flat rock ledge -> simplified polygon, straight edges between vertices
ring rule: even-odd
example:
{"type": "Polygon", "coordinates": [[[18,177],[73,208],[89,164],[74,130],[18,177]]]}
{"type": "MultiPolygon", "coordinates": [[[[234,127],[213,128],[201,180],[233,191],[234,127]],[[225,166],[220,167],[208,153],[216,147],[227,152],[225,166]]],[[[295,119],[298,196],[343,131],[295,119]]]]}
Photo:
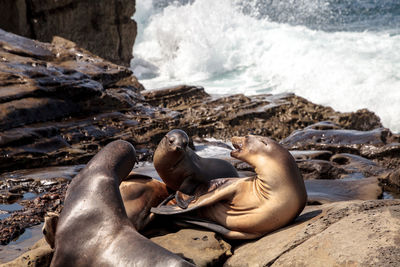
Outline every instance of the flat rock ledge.
{"type": "Polygon", "coordinates": [[[233,256],[228,259],[224,266],[397,266],[400,261],[400,200],[372,200],[366,201],[339,202],[318,206],[308,206],[292,225],[268,235],[256,241],[250,242],[235,249],[233,256]]]}
{"type": "MultiPolygon", "coordinates": [[[[400,261],[400,200],[379,200],[361,201],[338,202],[317,206],[307,206],[300,216],[291,225],[263,237],[255,241],[246,242],[240,245],[229,244],[229,240],[223,240],[214,233],[202,230],[190,229],[184,229],[177,232],[151,238],[151,240],[199,266],[325,266],[397,266],[400,261]]],[[[32,249],[13,261],[0,266],[48,266],[52,255],[52,251],[42,238],[32,249]]]]}
{"type": "Polygon", "coordinates": [[[183,229],[175,233],[172,233],[157,237],[149,238],[154,242],[193,263],[197,266],[220,266],[224,263],[226,259],[232,255],[231,250],[231,245],[219,237],[216,233],[204,230],[188,229],[183,229]]]}

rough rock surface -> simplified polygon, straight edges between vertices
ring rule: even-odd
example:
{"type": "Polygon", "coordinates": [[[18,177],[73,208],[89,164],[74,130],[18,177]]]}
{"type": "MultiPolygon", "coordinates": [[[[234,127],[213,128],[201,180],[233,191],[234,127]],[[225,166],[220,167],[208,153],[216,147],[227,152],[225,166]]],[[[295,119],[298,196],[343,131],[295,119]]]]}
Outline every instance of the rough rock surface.
{"type": "Polygon", "coordinates": [[[197,266],[221,266],[230,255],[231,257],[231,245],[221,239],[213,232],[191,229],[183,229],[178,232],[151,238],[152,241],[195,264],[197,266]]]}
{"type": "Polygon", "coordinates": [[[340,201],[357,200],[367,200],[378,199],[382,194],[382,189],[379,185],[379,180],[375,177],[371,177],[367,178],[354,180],[341,180],[337,179],[331,180],[308,180],[304,182],[306,187],[308,198],[308,204],[321,204],[340,201]]]}
{"type": "Polygon", "coordinates": [[[279,140],[286,137],[295,130],[302,129],[319,121],[330,120],[346,129],[371,130],[381,126],[380,119],[372,112],[365,110],[360,110],[354,113],[343,113],[335,112],[332,108],[314,104],[300,97],[293,94],[245,96],[241,94],[224,97],[210,96],[205,93],[203,88],[195,87],[179,86],[175,88],[152,91],[146,91],[142,93],[148,103],[176,111],[181,114],[179,122],[180,127],[185,129],[191,136],[210,136],[222,139],[226,139],[236,135],[241,135],[250,133],[270,136],[279,140]]]}
{"type": "Polygon", "coordinates": [[[135,0],[90,1],[88,0],[22,0],[10,1],[2,0],[0,3],[0,9],[5,11],[0,18],[0,28],[23,36],[42,41],[48,42],[52,41],[53,36],[60,36],[76,42],[80,46],[106,59],[118,64],[129,66],[132,55],[132,49],[137,33],[137,29],[136,22],[131,19],[135,11],[135,0]]]}
{"type": "Polygon", "coordinates": [[[280,142],[289,149],[302,150],[327,150],[336,153],[348,153],[361,156],[373,160],[391,168],[399,166],[400,160],[400,150],[399,135],[392,134],[389,129],[379,127],[372,130],[343,129],[337,125],[330,122],[324,124],[324,128],[320,130],[321,123],[317,123],[303,129],[295,131],[280,142]]]}
{"type": "Polygon", "coordinates": [[[47,243],[43,237],[35,245],[30,248],[30,250],[20,256],[16,259],[10,262],[0,265],[3,267],[19,267],[23,266],[38,267],[49,267],[52,257],[53,251],[47,243]]]}
{"type": "Polygon", "coordinates": [[[256,241],[245,244],[236,249],[233,256],[228,259],[224,266],[350,266],[397,266],[400,259],[400,200],[375,200],[369,201],[339,202],[320,206],[308,207],[297,220],[294,224],[264,237],[256,241]]]}

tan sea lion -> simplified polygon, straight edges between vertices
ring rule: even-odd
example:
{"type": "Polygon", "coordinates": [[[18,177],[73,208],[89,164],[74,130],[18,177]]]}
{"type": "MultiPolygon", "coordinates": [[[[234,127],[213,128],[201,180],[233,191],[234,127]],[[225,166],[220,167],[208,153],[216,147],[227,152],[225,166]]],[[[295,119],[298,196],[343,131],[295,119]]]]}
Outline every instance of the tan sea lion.
{"type": "Polygon", "coordinates": [[[153,160],[156,171],[169,188],[177,192],[176,199],[179,206],[186,207],[187,203],[180,197],[180,193],[191,195],[200,184],[207,184],[211,179],[230,177],[239,177],[239,175],[234,167],[228,162],[224,160],[213,158],[203,158],[199,156],[188,146],[189,138],[185,132],[179,129],[174,129],[167,133],[165,137],[160,142],[154,154],[153,160]]]}
{"type": "Polygon", "coordinates": [[[72,181],[67,190],[63,209],[59,217],[55,237],[55,252],[50,266],[194,266],[176,255],[152,242],[137,232],[128,218],[125,210],[119,190],[120,183],[130,172],[136,159],[135,150],[130,143],[123,141],[114,141],[106,146],[97,154],[91,160],[72,181]]]}
{"type": "Polygon", "coordinates": [[[165,199],[170,195],[165,184],[148,176],[134,173],[132,173],[120,184],[120,191],[127,215],[137,231],[141,231],[153,218],[154,214],[150,212],[151,207],[156,207],[165,199]]]}
{"type": "Polygon", "coordinates": [[[157,208],[152,208],[151,211],[157,214],[172,215],[177,214],[186,216],[185,221],[211,229],[230,239],[250,239],[259,237],[286,225],[296,218],[304,208],[307,198],[304,182],[294,159],[288,151],[278,143],[267,137],[249,135],[245,137],[232,137],[232,144],[237,149],[231,152],[231,156],[246,162],[254,167],[257,175],[253,177],[231,179],[227,178],[212,180],[205,186],[198,187],[194,193],[195,199],[190,202],[186,210],[176,205],[163,205],[157,208]]]}

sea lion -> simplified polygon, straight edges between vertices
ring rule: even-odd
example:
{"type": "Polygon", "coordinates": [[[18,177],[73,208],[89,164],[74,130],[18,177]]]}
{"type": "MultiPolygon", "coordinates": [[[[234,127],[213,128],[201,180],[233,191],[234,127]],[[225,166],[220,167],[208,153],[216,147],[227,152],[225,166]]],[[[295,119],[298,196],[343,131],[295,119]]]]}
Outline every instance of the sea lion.
{"type": "Polygon", "coordinates": [[[154,154],[153,161],[155,169],[161,178],[170,189],[177,191],[176,198],[178,205],[182,207],[187,207],[187,202],[183,200],[180,193],[191,195],[200,184],[207,184],[211,179],[231,177],[239,177],[239,175],[234,167],[228,162],[224,160],[213,158],[203,158],[199,156],[188,146],[189,138],[187,134],[182,130],[178,129],[174,129],[167,133],[160,142],[154,154]]]}
{"type": "Polygon", "coordinates": [[[164,205],[150,210],[155,213],[167,215],[178,214],[186,216],[185,221],[211,229],[230,239],[250,239],[259,237],[286,225],[299,215],[306,203],[307,195],[304,182],[294,159],[288,151],[278,143],[267,137],[249,135],[245,137],[232,137],[232,143],[236,150],[231,151],[231,156],[246,162],[254,167],[257,175],[253,177],[241,178],[224,178],[209,181],[208,185],[198,187],[194,193],[195,199],[190,202],[186,210],[176,205],[164,205]]]}
{"type": "MultiPolygon", "coordinates": [[[[131,172],[127,178],[120,184],[119,188],[126,212],[129,219],[137,231],[143,230],[154,218],[154,214],[150,212],[151,207],[157,207],[162,201],[166,199],[170,194],[165,184],[146,175],[131,172]]],[[[42,230],[45,239],[52,249],[54,247],[55,233],[58,221],[59,215],[58,213],[48,212],[45,217],[45,221],[42,230]]]]}
{"type": "Polygon", "coordinates": [[[131,222],[137,231],[141,231],[153,218],[154,214],[150,212],[151,207],[156,207],[165,199],[170,195],[165,184],[148,176],[135,173],[131,173],[121,184],[119,188],[128,218],[131,222]]]}
{"type": "Polygon", "coordinates": [[[58,223],[59,215],[58,213],[52,212],[48,212],[45,216],[44,220],[44,224],[42,228],[42,232],[44,236],[46,241],[53,250],[54,248],[55,238],[56,228],[58,223]]]}
{"type": "Polygon", "coordinates": [[[56,230],[55,241],[55,250],[51,266],[164,266],[193,266],[176,255],[152,242],[138,233],[128,219],[119,190],[120,183],[130,172],[136,159],[136,154],[132,145],[128,142],[119,140],[111,143],[106,146],[97,154],[91,160],[72,181],[67,190],[63,210],[60,214],[56,230]]]}

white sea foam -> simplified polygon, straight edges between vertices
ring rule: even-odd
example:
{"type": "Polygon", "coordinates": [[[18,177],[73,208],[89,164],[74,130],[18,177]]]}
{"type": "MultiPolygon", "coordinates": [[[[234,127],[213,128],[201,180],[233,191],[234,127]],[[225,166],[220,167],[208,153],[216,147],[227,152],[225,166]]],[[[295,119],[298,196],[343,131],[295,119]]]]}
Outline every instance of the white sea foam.
{"type": "Polygon", "coordinates": [[[150,89],[180,83],[203,85],[208,93],[219,94],[243,93],[247,94],[292,92],[318,103],[331,106],[340,111],[354,111],[361,108],[367,108],[377,113],[381,118],[385,126],[396,132],[400,132],[400,52],[400,35],[387,31],[335,31],[331,32],[311,29],[309,27],[273,22],[266,18],[257,18],[257,14],[252,14],[240,11],[240,0],[197,0],[185,5],[169,3],[166,7],[155,8],[151,0],[137,1],[137,12],[134,18],[138,21],[139,33],[133,52],[135,58],[132,62],[132,68],[146,88],[150,89]]]}

